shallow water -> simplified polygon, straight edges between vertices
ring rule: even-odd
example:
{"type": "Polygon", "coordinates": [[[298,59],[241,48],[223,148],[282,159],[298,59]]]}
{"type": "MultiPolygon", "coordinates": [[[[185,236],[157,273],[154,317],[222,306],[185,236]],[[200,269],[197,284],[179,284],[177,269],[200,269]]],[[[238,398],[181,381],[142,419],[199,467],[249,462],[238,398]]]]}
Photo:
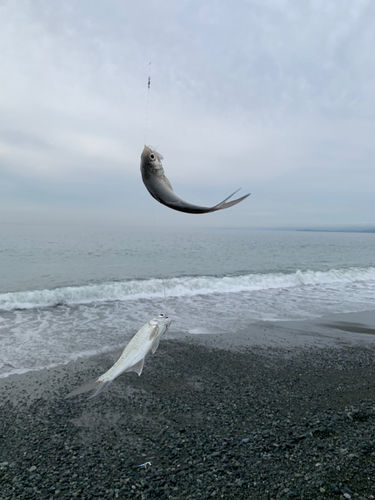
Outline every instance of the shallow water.
{"type": "Polygon", "coordinates": [[[257,320],[290,320],[319,317],[326,314],[372,309],[375,295],[375,234],[266,231],[203,230],[179,232],[150,231],[130,231],[126,228],[50,226],[19,226],[3,225],[0,246],[1,277],[0,284],[0,375],[48,366],[122,346],[146,321],[161,311],[167,311],[174,321],[167,335],[174,337],[186,332],[227,332],[244,328],[257,320]]]}

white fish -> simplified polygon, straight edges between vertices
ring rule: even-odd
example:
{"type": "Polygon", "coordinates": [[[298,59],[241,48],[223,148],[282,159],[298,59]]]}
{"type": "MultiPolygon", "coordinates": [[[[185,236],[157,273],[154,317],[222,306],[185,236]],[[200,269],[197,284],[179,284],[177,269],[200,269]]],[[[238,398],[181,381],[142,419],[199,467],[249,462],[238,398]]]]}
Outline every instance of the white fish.
{"type": "Polygon", "coordinates": [[[91,395],[89,399],[95,397],[107,388],[113,380],[123,373],[134,371],[140,376],[142,372],[145,358],[149,351],[155,353],[159,345],[160,338],[164,334],[171,324],[171,320],[165,314],[159,314],[158,316],[147,323],[136,333],[125,348],[122,354],[116,363],[105,373],[99,377],[85,384],[71,392],[65,397],[68,398],[95,389],[95,392],[91,395]]]}

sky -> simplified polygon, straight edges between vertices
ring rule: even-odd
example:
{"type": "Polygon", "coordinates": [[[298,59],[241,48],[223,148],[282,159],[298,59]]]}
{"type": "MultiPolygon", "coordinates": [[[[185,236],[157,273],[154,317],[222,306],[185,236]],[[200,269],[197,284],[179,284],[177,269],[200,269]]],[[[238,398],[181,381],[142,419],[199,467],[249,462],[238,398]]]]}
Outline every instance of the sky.
{"type": "Polygon", "coordinates": [[[1,0],[0,5],[0,223],[35,224],[101,224],[146,227],[155,222],[161,227],[247,227],[252,228],[375,225],[375,2],[368,0],[241,0],[230,2],[223,0],[146,0],[139,2],[112,0],[89,0],[54,2],[47,0],[1,0]],[[144,143],[154,146],[164,156],[163,167],[178,196],[192,203],[210,207],[237,189],[252,195],[234,208],[205,215],[182,214],[164,207],[151,198],[142,182],[138,165],[144,143]],[[150,91],[146,86],[150,75],[150,91]]]}

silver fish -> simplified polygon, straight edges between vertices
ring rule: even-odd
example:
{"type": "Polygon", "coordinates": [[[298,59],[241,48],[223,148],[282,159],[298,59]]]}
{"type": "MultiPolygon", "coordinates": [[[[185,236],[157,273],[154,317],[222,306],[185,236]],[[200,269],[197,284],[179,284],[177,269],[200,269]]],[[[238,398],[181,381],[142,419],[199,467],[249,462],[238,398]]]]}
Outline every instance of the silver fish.
{"type": "Polygon", "coordinates": [[[226,201],[240,190],[237,190],[221,202],[213,207],[205,207],[191,204],[183,200],[176,195],[167,177],[165,176],[161,161],[164,157],[151,147],[145,146],[141,156],[141,169],[142,179],[147,189],[153,198],[162,204],[174,210],[194,214],[209,213],[228,208],[237,204],[249,196],[249,194],[235,200],[228,202],[226,201]]]}
{"type": "Polygon", "coordinates": [[[116,377],[117,378],[121,373],[134,371],[140,376],[142,372],[145,358],[150,350],[154,355],[158,347],[160,339],[169,327],[171,323],[171,319],[167,316],[163,314],[159,314],[158,316],[147,323],[135,334],[126,347],[118,360],[109,370],[99,377],[85,384],[71,392],[65,397],[68,398],[95,389],[95,391],[90,397],[90,399],[96,396],[106,389],[116,377]]]}

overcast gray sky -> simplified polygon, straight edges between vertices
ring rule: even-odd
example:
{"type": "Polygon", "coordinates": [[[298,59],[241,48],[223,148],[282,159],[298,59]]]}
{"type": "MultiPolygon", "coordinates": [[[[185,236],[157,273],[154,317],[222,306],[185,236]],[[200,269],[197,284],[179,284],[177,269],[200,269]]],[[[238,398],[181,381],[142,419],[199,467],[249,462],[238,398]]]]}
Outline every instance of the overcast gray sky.
{"type": "Polygon", "coordinates": [[[256,227],[375,224],[375,3],[368,0],[246,0],[229,2],[225,0],[147,0],[138,2],[115,0],[89,0],[54,2],[47,0],[2,0],[0,10],[0,223],[69,223],[148,224],[154,216],[160,225],[256,227]],[[253,195],[234,208],[207,215],[182,214],[163,207],[152,199],[141,182],[139,163],[145,139],[148,62],[152,61],[147,134],[147,144],[155,145],[164,157],[163,166],[177,194],[189,202],[205,205],[216,204],[239,187],[253,195]]]}

